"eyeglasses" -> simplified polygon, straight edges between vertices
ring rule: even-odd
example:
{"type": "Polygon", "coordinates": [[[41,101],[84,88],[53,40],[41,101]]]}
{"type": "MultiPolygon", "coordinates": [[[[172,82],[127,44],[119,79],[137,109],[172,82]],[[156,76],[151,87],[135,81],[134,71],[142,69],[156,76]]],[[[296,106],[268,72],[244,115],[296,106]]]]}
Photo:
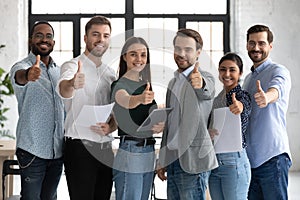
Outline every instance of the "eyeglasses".
{"type": "Polygon", "coordinates": [[[265,41],[261,41],[257,42],[257,43],[253,41],[249,41],[248,44],[248,46],[252,48],[256,47],[257,44],[259,46],[257,47],[263,48],[267,46],[267,43],[265,41]]]}
{"type": "Polygon", "coordinates": [[[53,40],[54,37],[53,34],[47,34],[45,35],[41,33],[35,33],[37,34],[33,35],[33,38],[40,40],[44,40],[42,39],[46,38],[46,40],[53,40]]]}

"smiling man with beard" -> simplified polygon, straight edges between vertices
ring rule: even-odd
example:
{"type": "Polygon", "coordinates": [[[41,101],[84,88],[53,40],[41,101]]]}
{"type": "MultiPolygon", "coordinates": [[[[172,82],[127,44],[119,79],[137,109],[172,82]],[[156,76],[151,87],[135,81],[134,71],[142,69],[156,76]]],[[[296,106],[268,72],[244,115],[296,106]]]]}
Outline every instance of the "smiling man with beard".
{"type": "Polygon", "coordinates": [[[110,98],[111,84],[115,79],[115,73],[110,67],[102,62],[102,57],[109,46],[111,34],[111,25],[109,20],[102,16],[95,16],[88,21],[85,27],[85,32],[84,39],[86,46],[84,53],[77,57],[64,63],[61,68],[61,76],[58,85],[57,90],[64,100],[66,112],[65,131],[65,148],[64,161],[66,177],[69,193],[71,200],[93,200],[98,199],[109,200],[112,188],[112,171],[113,155],[111,142],[113,138],[111,134],[116,128],[113,118],[107,123],[99,123],[86,127],[80,126],[76,120],[80,112],[84,105],[104,105],[110,103],[110,98]]]}
{"type": "Polygon", "coordinates": [[[173,39],[174,53],[174,60],[179,68],[174,72],[174,76],[169,82],[166,97],[166,107],[174,108],[168,116],[162,138],[161,147],[159,153],[159,158],[157,170],[158,177],[162,180],[167,180],[167,195],[168,199],[185,200],[206,200],[205,192],[207,188],[210,171],[218,166],[212,142],[207,129],[208,119],[212,106],[213,100],[215,93],[215,80],[212,74],[203,70],[200,66],[198,59],[202,51],[203,44],[203,40],[201,36],[197,31],[190,29],[179,29],[173,39]]]}
{"type": "Polygon", "coordinates": [[[62,100],[55,91],[55,89],[60,73],[60,69],[55,63],[50,56],[55,43],[53,27],[47,21],[39,21],[34,24],[30,33],[29,43],[31,51],[27,57],[13,66],[10,72],[12,82],[18,103],[19,120],[17,125],[16,136],[17,137],[16,154],[21,170],[21,195],[23,200],[53,200],[57,199],[57,187],[61,176],[63,164],[62,154],[63,140],[63,122],[64,116],[62,100]]]}
{"type": "Polygon", "coordinates": [[[286,127],[286,117],[289,100],[289,95],[291,87],[291,79],[289,70],[282,65],[273,62],[269,57],[270,52],[273,47],[273,35],[270,29],[264,25],[254,25],[247,30],[247,48],[249,57],[253,61],[252,72],[245,77],[243,88],[251,94],[252,112],[249,121],[249,125],[246,134],[246,139],[248,146],[246,149],[251,166],[251,181],[248,194],[248,200],[267,199],[288,199],[288,194],[287,190],[288,182],[288,172],[291,165],[291,157],[287,132],[286,127]]]}

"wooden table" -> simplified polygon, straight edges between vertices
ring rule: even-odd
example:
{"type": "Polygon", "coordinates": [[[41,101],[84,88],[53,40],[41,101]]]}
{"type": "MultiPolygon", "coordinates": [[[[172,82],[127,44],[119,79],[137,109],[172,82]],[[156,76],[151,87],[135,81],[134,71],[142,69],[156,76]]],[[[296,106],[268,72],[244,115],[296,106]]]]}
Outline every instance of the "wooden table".
{"type": "MultiPolygon", "coordinates": [[[[0,181],[0,199],[2,200],[2,169],[4,160],[9,159],[13,159],[15,154],[16,144],[15,140],[0,140],[0,172],[1,176],[0,181]]],[[[5,183],[6,188],[6,192],[5,196],[8,197],[12,195],[13,193],[13,176],[9,175],[8,176],[10,177],[6,177],[6,185],[5,183]]]]}

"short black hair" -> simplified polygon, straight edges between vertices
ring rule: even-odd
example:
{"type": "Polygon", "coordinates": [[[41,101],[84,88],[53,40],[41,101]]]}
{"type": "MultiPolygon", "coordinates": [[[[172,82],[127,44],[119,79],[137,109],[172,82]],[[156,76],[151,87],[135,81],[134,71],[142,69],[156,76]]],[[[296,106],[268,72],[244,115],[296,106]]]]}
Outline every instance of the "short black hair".
{"type": "Polygon", "coordinates": [[[54,30],[51,24],[47,21],[36,21],[33,25],[30,31],[30,39],[33,35],[33,34],[35,27],[41,24],[45,24],[49,26],[50,26],[51,30],[52,28],[53,35],[54,37],[54,30]]]}

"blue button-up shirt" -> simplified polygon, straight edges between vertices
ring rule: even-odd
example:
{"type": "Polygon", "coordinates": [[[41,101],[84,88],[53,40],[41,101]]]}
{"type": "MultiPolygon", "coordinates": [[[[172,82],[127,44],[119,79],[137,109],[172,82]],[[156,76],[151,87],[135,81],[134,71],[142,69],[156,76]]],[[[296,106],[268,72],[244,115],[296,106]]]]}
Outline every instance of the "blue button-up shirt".
{"type": "Polygon", "coordinates": [[[27,69],[33,65],[36,61],[36,57],[32,52],[27,57],[13,66],[10,72],[12,82],[16,97],[17,97],[19,118],[16,131],[17,147],[22,149],[38,157],[46,159],[53,159],[62,157],[63,135],[63,127],[64,113],[62,100],[55,91],[55,89],[60,73],[60,68],[51,60],[48,67],[40,60],[40,67],[42,71],[40,78],[34,82],[29,82],[25,85],[20,85],[14,81],[15,74],[18,70],[27,69]]]}
{"type": "Polygon", "coordinates": [[[252,168],[258,167],[273,157],[286,152],[290,157],[290,152],[287,132],[286,127],[286,116],[289,100],[289,95],[291,87],[291,79],[290,74],[287,68],[281,65],[272,62],[271,59],[269,59],[256,68],[252,68],[252,72],[246,76],[243,86],[244,89],[250,93],[252,106],[252,112],[250,117],[249,126],[247,130],[246,138],[248,146],[246,149],[252,168]],[[262,89],[266,92],[270,88],[278,89],[279,97],[276,102],[268,104],[268,106],[264,108],[259,108],[255,102],[254,95],[257,91],[256,80],[260,80],[262,89]]]}

